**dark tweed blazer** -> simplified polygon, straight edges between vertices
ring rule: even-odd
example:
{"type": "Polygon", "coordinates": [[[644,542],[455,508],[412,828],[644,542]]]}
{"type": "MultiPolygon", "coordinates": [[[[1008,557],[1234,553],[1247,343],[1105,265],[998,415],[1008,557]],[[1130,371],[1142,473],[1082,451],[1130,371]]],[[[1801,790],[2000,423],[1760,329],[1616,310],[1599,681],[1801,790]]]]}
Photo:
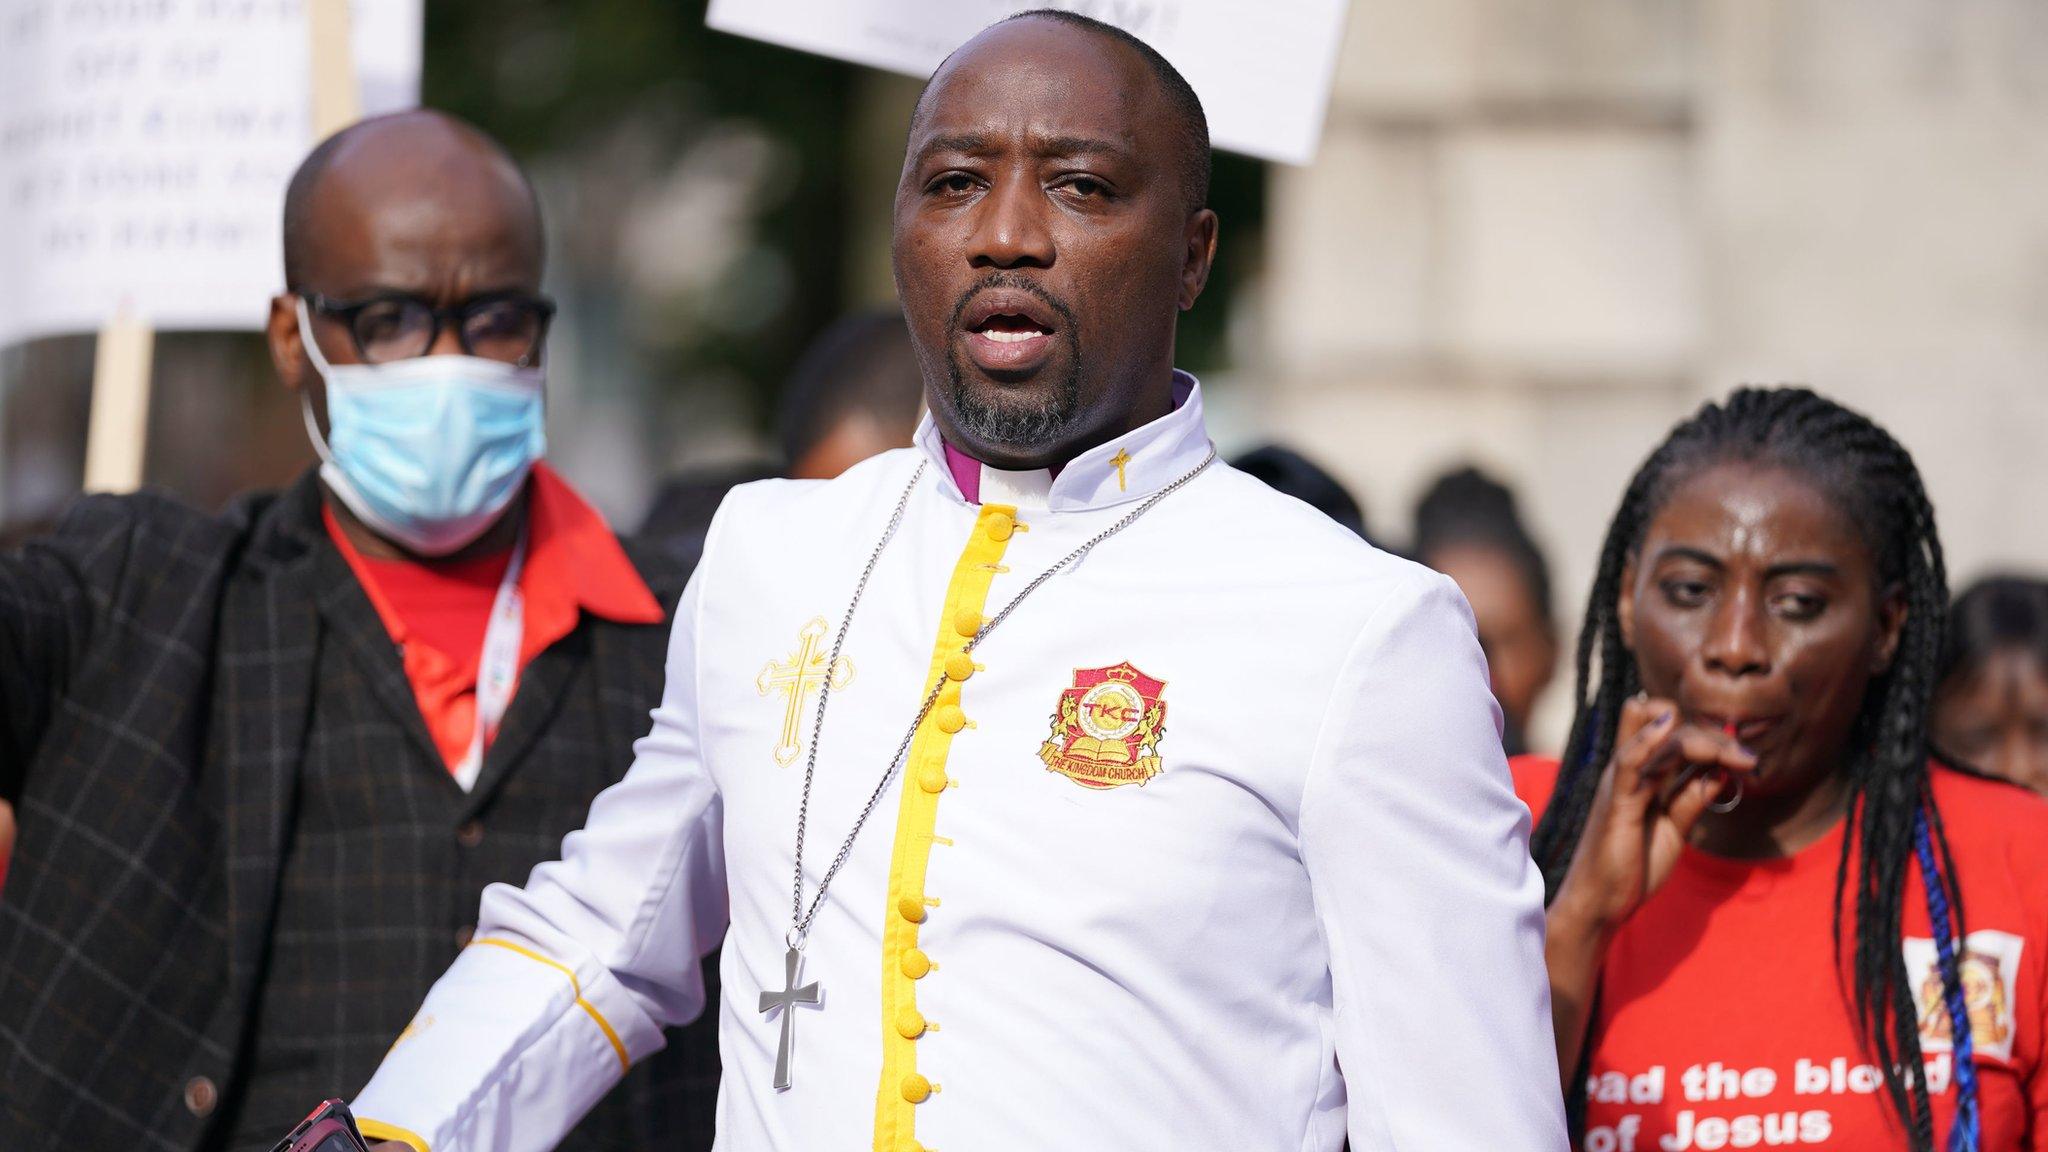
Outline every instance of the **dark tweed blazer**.
{"type": "MultiPolygon", "coordinates": [[[[364,779],[408,768],[391,760],[432,751],[393,650],[369,604],[320,526],[318,485],[310,474],[281,496],[251,498],[224,516],[205,515],[156,494],[82,500],[55,534],[0,560],[0,795],[17,800],[20,839],[0,903],[0,1150],[148,1149],[199,1152],[224,1146],[250,1079],[256,1005],[320,1003],[323,989],[302,986],[281,997],[272,982],[307,977],[270,971],[282,872],[301,820],[301,777],[311,741],[329,766],[357,744],[364,779]],[[318,740],[314,703],[360,682],[364,699],[390,706],[348,712],[374,738],[318,740]]],[[[473,794],[446,801],[469,849],[490,845],[476,882],[520,878],[582,820],[590,798],[624,770],[661,690],[667,627],[618,625],[590,618],[528,666],[473,794]],[[497,809],[517,826],[475,831],[497,809]],[[548,779],[521,792],[521,773],[548,779]]],[[[564,1148],[685,1150],[708,1147],[718,1070],[711,1014],[630,1075],[564,1148]]],[[[451,828],[436,819],[393,825],[351,847],[350,876],[372,876],[378,890],[444,893],[451,828]],[[407,837],[432,837],[431,852],[407,837]]],[[[291,1025],[354,1032],[348,1070],[375,1060],[361,1033],[410,1016],[440,962],[329,993],[346,1010],[291,1025]]],[[[672,609],[688,573],[672,552],[627,543],[628,553],[664,606],[672,609]]],[[[392,972],[392,939],[334,939],[349,972],[392,972]]],[[[427,931],[452,960],[458,936],[430,917],[386,932],[424,956],[413,936],[427,931]]]]}

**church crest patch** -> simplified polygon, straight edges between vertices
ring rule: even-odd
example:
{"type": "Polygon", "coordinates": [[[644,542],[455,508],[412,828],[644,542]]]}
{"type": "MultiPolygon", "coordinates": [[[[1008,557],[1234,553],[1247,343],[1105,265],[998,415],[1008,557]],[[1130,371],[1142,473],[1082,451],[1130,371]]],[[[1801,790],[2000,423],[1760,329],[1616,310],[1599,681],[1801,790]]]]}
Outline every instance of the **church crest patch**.
{"type": "Polygon", "coordinates": [[[1061,693],[1052,718],[1050,734],[1039,754],[1048,769],[1090,789],[1107,789],[1133,783],[1143,785],[1163,770],[1158,748],[1165,732],[1166,705],[1161,698],[1166,685],[1127,662],[1104,668],[1075,670],[1073,685],[1061,693]]]}

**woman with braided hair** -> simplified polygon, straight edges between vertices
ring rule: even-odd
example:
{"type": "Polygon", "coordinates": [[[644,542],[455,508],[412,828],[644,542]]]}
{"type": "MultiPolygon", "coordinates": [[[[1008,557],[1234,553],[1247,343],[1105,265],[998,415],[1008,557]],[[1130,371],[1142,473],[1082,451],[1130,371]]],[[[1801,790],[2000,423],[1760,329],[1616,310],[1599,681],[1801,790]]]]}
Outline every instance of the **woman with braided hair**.
{"type": "Polygon", "coordinates": [[[1580,1146],[1590,1152],[1787,1146],[1956,1152],[2048,1149],[2048,1073],[2043,1072],[2044,958],[2048,945],[2048,807],[2019,789],[1930,764],[1926,719],[1943,637],[1946,574],[1931,507],[1909,454],[1872,421],[1804,389],[1743,389],[1680,424],[1634,476],[1607,536],[1578,647],[1577,713],[1562,764],[1518,760],[1517,788],[1540,818],[1531,842],[1549,898],[1547,951],[1559,1054],[1580,1146]]]}

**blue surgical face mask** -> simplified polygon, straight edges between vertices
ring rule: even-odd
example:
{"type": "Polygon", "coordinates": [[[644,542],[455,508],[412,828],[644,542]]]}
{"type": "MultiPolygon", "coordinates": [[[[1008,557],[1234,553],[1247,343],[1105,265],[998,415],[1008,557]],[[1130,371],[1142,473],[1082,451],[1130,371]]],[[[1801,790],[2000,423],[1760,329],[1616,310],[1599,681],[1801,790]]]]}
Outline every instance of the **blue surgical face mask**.
{"type": "Polygon", "coordinates": [[[323,463],[320,477],[352,513],[375,531],[418,555],[445,556],[481,537],[518,494],[533,465],[545,452],[543,370],[465,355],[429,355],[377,365],[330,365],[314,340],[304,300],[297,305],[300,333],[310,359],[325,381],[329,434],[323,439],[313,417],[309,394],[301,393],[305,423],[323,463]]]}

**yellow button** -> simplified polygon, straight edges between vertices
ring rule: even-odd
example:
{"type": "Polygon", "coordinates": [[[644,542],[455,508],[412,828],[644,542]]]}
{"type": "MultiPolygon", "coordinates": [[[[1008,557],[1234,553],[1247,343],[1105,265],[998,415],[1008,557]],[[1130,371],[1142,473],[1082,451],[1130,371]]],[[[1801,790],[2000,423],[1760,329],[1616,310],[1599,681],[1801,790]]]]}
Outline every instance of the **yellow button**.
{"type": "Polygon", "coordinates": [[[914,1008],[905,1008],[897,1015],[896,1026],[899,1034],[907,1039],[917,1039],[926,1031],[927,1025],[925,1018],[914,1008]]]}
{"type": "Polygon", "coordinates": [[[927,914],[925,903],[918,897],[906,897],[898,901],[898,910],[903,919],[911,923],[923,923],[927,914]]]}
{"type": "Polygon", "coordinates": [[[922,979],[931,969],[931,962],[928,956],[919,949],[911,948],[904,953],[900,962],[900,969],[905,976],[913,980],[922,979]]]}
{"type": "Polygon", "coordinates": [[[954,625],[957,633],[964,637],[972,637],[980,630],[983,620],[981,614],[971,609],[963,609],[955,616],[954,625]]]}
{"type": "Polygon", "coordinates": [[[989,538],[997,542],[1007,541],[1014,533],[1015,522],[1010,516],[1002,514],[995,514],[986,519],[986,530],[989,538]]]}
{"type": "Polygon", "coordinates": [[[944,768],[934,766],[925,768],[919,775],[919,786],[928,793],[937,794],[943,792],[949,783],[944,768]]]}
{"type": "Polygon", "coordinates": [[[947,677],[956,682],[964,682],[972,676],[975,670],[974,662],[971,656],[963,651],[954,654],[947,659],[945,669],[947,677]]]}
{"type": "Polygon", "coordinates": [[[962,730],[967,722],[964,713],[957,705],[946,705],[938,708],[934,714],[935,723],[946,734],[955,734],[962,730]]]}
{"type": "Polygon", "coordinates": [[[927,1078],[917,1073],[910,1073],[903,1078],[901,1085],[902,1097],[910,1103],[916,1104],[924,1102],[931,1094],[932,1086],[927,1078]]]}

